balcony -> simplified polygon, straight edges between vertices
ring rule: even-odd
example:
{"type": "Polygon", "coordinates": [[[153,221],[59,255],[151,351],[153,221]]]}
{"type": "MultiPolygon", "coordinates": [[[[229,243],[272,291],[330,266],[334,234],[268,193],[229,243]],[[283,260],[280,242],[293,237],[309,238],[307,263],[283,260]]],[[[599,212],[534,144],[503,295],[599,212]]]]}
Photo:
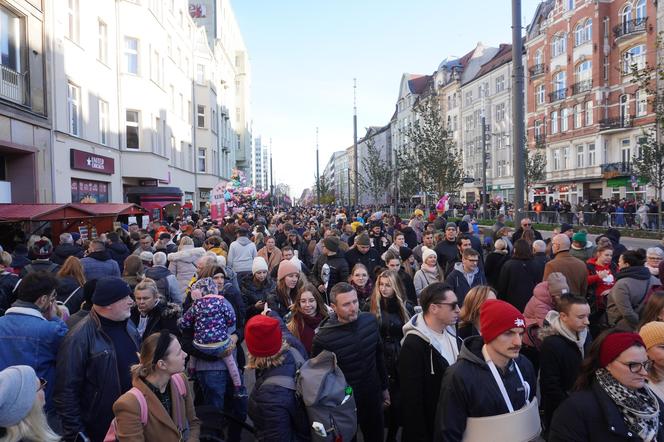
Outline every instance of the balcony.
{"type": "Polygon", "coordinates": [[[620,24],[614,27],[613,32],[616,39],[620,39],[622,37],[637,33],[645,32],[648,17],[640,18],[629,20],[624,21],[620,24]]]}
{"type": "Polygon", "coordinates": [[[529,71],[532,79],[533,78],[534,78],[544,74],[545,72],[545,65],[543,64],[537,64],[530,68],[529,71]]]}
{"type": "Polygon", "coordinates": [[[619,176],[631,175],[632,171],[632,164],[628,162],[618,162],[612,163],[603,164],[600,166],[602,177],[606,179],[614,177],[619,176]]]}
{"type": "Polygon", "coordinates": [[[0,97],[14,102],[20,104],[25,104],[25,94],[27,73],[23,74],[16,71],[4,65],[0,65],[0,97]]]}
{"type": "Polygon", "coordinates": [[[599,121],[599,127],[600,131],[613,130],[618,130],[632,127],[632,122],[635,116],[631,115],[627,116],[615,118],[603,119],[599,121]]]}
{"type": "Polygon", "coordinates": [[[538,147],[544,147],[545,145],[546,139],[546,135],[543,133],[539,134],[537,134],[534,136],[535,146],[538,147]]]}
{"type": "Polygon", "coordinates": [[[562,88],[549,93],[549,99],[550,103],[551,103],[562,100],[566,98],[566,88],[562,88]]]}
{"type": "Polygon", "coordinates": [[[576,83],[572,85],[572,94],[574,95],[590,91],[592,89],[592,85],[593,85],[592,79],[587,79],[589,80],[583,80],[576,83]]]}

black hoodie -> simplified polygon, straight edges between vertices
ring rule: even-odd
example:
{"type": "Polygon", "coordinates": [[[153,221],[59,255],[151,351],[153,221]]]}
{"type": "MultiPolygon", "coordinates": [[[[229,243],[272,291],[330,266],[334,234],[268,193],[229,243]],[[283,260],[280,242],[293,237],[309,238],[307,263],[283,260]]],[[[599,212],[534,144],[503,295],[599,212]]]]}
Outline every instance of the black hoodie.
{"type": "Polygon", "coordinates": [[[82,249],[78,246],[74,244],[60,244],[55,248],[50,260],[54,263],[59,265],[63,265],[66,259],[70,256],[74,256],[78,258],[83,258],[84,254],[82,249]]]}

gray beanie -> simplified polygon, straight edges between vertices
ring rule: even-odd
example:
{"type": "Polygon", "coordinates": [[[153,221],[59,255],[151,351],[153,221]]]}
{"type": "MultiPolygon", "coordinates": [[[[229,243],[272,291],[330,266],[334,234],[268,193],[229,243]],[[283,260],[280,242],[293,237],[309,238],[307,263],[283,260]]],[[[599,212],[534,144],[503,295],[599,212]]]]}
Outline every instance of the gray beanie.
{"type": "Polygon", "coordinates": [[[33,368],[25,365],[18,365],[8,367],[0,372],[0,427],[8,428],[17,424],[27,416],[32,408],[36,398],[37,386],[37,377],[33,368]]]}

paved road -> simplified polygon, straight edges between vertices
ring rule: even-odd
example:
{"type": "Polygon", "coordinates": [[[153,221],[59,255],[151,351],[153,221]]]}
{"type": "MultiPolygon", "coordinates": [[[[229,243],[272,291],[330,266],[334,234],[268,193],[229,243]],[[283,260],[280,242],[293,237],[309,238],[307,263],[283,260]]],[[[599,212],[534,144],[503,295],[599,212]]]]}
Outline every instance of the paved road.
{"type": "MultiPolygon", "coordinates": [[[[654,239],[632,238],[623,238],[620,242],[625,245],[628,249],[647,248],[656,246],[660,242],[654,239]]],[[[541,231],[542,236],[546,239],[551,237],[552,233],[551,231],[541,231]]],[[[598,235],[594,234],[587,234],[588,240],[589,240],[594,242],[598,235]]]]}

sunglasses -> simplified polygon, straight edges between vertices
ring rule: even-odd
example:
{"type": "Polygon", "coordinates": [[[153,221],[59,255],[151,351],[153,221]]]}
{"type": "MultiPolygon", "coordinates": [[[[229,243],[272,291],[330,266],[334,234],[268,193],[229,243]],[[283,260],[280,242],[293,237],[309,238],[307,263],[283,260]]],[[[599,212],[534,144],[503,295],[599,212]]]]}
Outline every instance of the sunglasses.
{"type": "Polygon", "coordinates": [[[433,304],[440,305],[445,305],[450,306],[451,309],[454,310],[458,307],[460,307],[458,300],[457,302],[449,302],[451,303],[441,302],[435,303],[433,304]]]}
{"type": "Polygon", "coordinates": [[[525,223],[523,224],[521,225],[523,226],[532,226],[532,223],[525,223]]]}
{"type": "Polygon", "coordinates": [[[40,385],[37,391],[38,392],[44,390],[47,384],[47,380],[46,380],[43,378],[39,378],[40,385]]]}

